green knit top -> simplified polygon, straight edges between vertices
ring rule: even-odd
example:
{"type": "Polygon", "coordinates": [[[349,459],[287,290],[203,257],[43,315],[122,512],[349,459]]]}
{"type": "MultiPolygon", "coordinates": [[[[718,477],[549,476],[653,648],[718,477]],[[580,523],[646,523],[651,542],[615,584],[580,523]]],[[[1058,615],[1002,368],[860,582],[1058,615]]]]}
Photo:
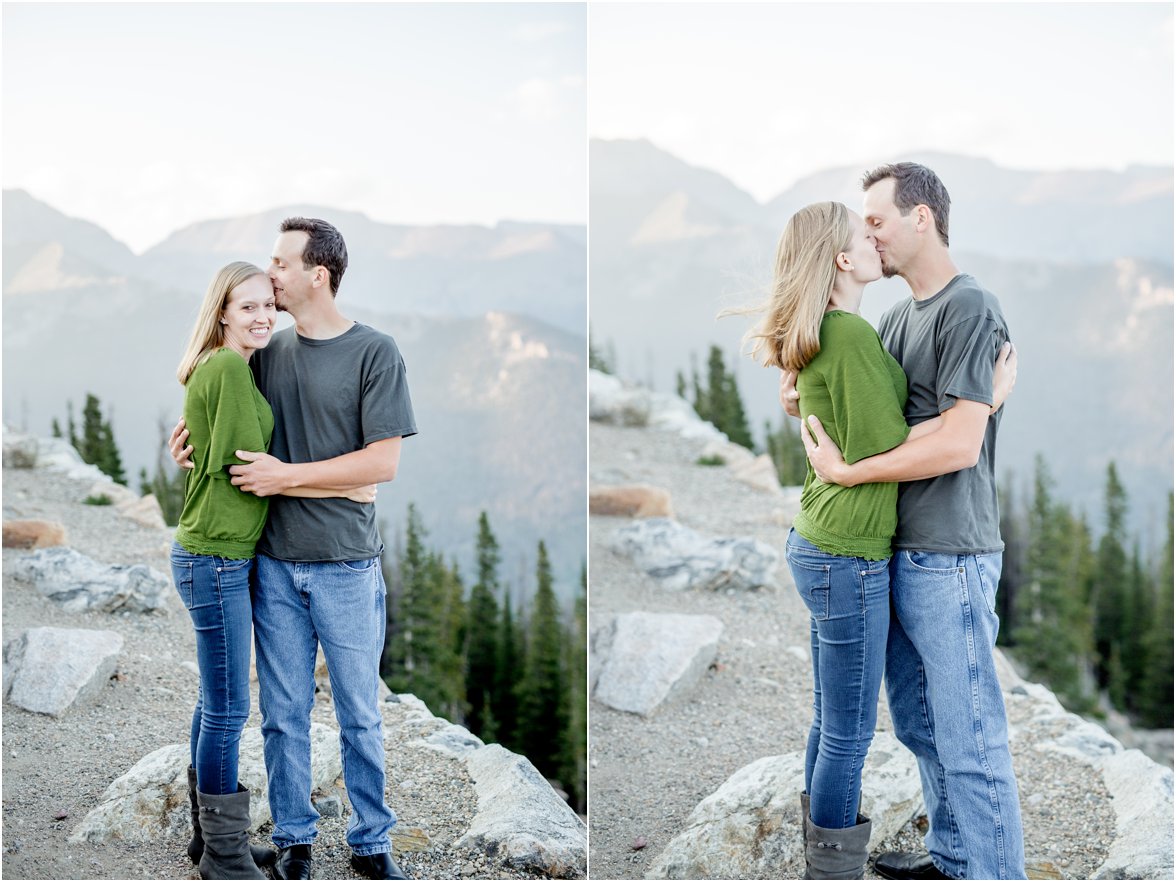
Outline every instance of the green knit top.
{"type": "MultiPolygon", "coordinates": [[[[907,397],[907,379],[901,367],[885,349],[872,325],[857,315],[834,309],[824,316],[820,330],[820,351],[797,376],[802,421],[814,413],[850,464],[900,445],[910,433],[903,414],[907,397]]],[[[802,492],[801,510],[792,525],[802,536],[827,553],[876,560],[888,559],[897,525],[897,482],[865,484],[850,488],[820,482],[810,464],[802,492]]]]}
{"type": "Polygon", "coordinates": [[[269,500],[240,490],[232,484],[228,466],[245,463],[234,454],[238,450],[267,452],[274,427],[272,410],[257,388],[248,363],[237,352],[223,347],[196,368],[188,380],[183,414],[194,450],[190,459],[196,467],[186,473],[184,506],[175,536],[177,542],[190,553],[237,559],[251,558],[266,521],[269,500]]]}

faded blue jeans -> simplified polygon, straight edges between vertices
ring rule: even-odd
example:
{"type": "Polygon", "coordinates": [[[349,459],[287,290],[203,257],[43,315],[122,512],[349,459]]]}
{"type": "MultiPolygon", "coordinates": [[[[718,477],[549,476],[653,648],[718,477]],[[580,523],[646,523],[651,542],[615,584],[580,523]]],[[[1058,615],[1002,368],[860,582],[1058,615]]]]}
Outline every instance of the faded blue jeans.
{"type": "Polygon", "coordinates": [[[1025,879],[1021,813],[1009,746],[1005,707],[992,656],[999,624],[994,600],[1002,566],[1002,554],[950,554],[901,550],[890,559],[892,615],[886,665],[887,695],[897,737],[917,756],[930,827],[924,841],[937,867],[951,877],[969,879],[1025,879]]]}
{"type": "Polygon", "coordinates": [[[347,841],[357,854],[367,855],[391,851],[389,833],[397,819],[385,802],[385,759],[379,693],[379,666],[385,635],[385,586],[378,556],[367,560],[343,562],[290,562],[259,555],[253,605],[260,704],[271,813],[274,819],[273,842],[280,848],[314,842],[319,815],[311,804],[310,717],[315,691],[314,670],[317,648],[321,642],[329,673],[336,718],[339,724],[344,781],[353,810],[347,832],[347,841]]]}
{"type": "Polygon", "coordinates": [[[810,631],[814,681],[813,720],[806,748],[805,786],[810,798],[810,818],[819,828],[840,829],[857,825],[862,768],[874,734],[879,693],[885,660],[889,622],[889,573],[886,560],[871,561],[861,558],[828,554],[791,529],[785,553],[798,590],[810,612],[810,631]]]}
{"type": "Polygon", "coordinates": [[[250,576],[254,562],[252,558],[238,560],[190,553],[177,543],[172,543],[171,567],[178,594],[189,613],[195,630],[200,686],[191,725],[190,740],[191,763],[196,769],[198,790],[209,795],[237,793],[239,740],[250,711],[249,676],[251,626],[250,576]]]}

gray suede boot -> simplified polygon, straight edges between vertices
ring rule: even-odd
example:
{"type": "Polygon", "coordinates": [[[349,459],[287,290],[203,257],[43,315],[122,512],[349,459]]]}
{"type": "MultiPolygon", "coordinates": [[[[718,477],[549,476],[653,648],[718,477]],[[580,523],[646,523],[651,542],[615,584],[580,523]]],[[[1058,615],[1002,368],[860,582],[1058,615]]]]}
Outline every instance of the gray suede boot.
{"type": "Polygon", "coordinates": [[[234,794],[212,795],[197,791],[204,850],[199,862],[201,879],[267,879],[266,875],[258,867],[251,856],[248,830],[250,821],[249,806],[250,792],[238,784],[238,792],[234,794]]]}
{"type": "Polygon", "coordinates": [[[863,879],[865,867],[869,852],[869,843],[872,827],[870,819],[858,814],[856,826],[840,829],[821,828],[809,821],[805,833],[806,872],[803,878],[836,880],[863,879]]]}
{"type": "MultiPolygon", "coordinates": [[[[204,851],[204,842],[200,822],[200,813],[197,796],[197,774],[195,768],[190,765],[187,770],[191,815],[193,834],[187,849],[187,853],[193,864],[198,864],[204,851]]],[[[260,867],[266,867],[272,865],[276,859],[276,852],[272,849],[255,845],[250,845],[250,850],[255,864],[260,867]]]]}

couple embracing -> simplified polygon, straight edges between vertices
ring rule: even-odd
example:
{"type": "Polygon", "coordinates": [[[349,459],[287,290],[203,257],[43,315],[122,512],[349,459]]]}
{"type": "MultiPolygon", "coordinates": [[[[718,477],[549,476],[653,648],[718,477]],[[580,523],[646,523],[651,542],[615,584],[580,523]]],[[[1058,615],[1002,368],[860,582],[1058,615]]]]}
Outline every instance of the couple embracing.
{"type": "Polygon", "coordinates": [[[751,333],[764,363],[781,368],[781,404],[800,418],[810,466],[785,553],[798,591],[809,609],[814,683],[814,718],[807,743],[802,811],[807,879],[862,879],[869,852],[870,820],[859,813],[862,767],[874,733],[878,695],[884,672],[895,734],[917,757],[929,823],[924,856],[886,852],[873,861],[879,876],[897,879],[1024,879],[1022,826],[1005,710],[993,658],[998,625],[995,597],[1002,561],[994,456],[1002,404],[1016,378],[1016,357],[997,298],[956,268],[948,249],[949,195],[935,172],[912,162],[872,170],[863,178],[864,219],[837,202],[813,204],[792,216],[778,246],[773,292],[762,323],[751,333]],[[913,296],[891,307],[875,331],[858,313],[865,285],[883,276],[903,276],[913,296]]]}
{"type": "Polygon", "coordinates": [[[309,879],[318,814],[311,804],[310,717],[315,691],[314,668],[319,644],[327,661],[340,737],[344,777],[353,812],[347,832],[352,868],[371,879],[406,879],[391,855],[389,833],[397,819],[385,800],[385,767],[379,692],[379,663],[385,635],[385,592],[374,504],[376,485],[396,477],[402,439],[417,433],[403,362],[393,339],[341,315],[335,301],[348,260],[344,239],[333,226],[319,219],[289,218],[282,223],[267,271],[243,261],[224,266],[211,281],[177,375],[186,389],[183,419],[172,434],[170,452],[186,471],[184,505],[171,554],[174,581],[195,628],[200,685],[191,727],[191,765],[188,771],[194,833],[187,853],[207,879],[263,879],[262,866],[272,865],[276,879],[309,879]],[[238,746],[250,707],[250,634],[255,637],[264,751],[277,852],[249,845],[249,791],[238,783],[238,746]],[[289,311],[296,326],[271,337],[277,311],[289,311]]]}

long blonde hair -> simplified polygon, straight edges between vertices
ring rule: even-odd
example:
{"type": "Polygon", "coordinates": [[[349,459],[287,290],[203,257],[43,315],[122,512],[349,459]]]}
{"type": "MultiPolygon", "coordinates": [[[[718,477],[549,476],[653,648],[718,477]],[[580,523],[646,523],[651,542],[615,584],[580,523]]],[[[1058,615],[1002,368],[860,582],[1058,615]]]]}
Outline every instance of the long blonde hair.
{"type": "Polygon", "coordinates": [[[835,262],[837,255],[850,247],[852,238],[848,209],[840,202],[819,202],[802,208],[791,217],[781,236],[777,250],[773,283],[769,300],[753,312],[765,312],[764,317],[744,338],[756,341],[750,354],[765,365],[800,372],[820,350],[819,332],[822,319],[830,300],[837,274],[835,262]]]}
{"type": "Polygon", "coordinates": [[[228,304],[231,293],[239,284],[256,275],[265,275],[263,270],[248,262],[236,261],[220,269],[209,284],[195,325],[177,371],[179,382],[185,386],[194,370],[216,351],[224,345],[224,330],[220,321],[222,313],[228,304]]]}

